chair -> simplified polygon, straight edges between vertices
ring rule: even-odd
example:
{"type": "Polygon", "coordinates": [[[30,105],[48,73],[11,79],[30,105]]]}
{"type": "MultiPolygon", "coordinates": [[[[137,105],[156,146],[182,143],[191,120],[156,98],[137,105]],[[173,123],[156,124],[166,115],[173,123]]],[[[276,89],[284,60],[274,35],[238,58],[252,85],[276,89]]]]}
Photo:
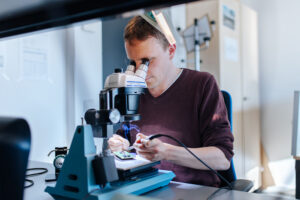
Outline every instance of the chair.
{"type": "MultiPolygon", "coordinates": [[[[224,171],[217,171],[229,182],[230,182],[233,188],[233,190],[235,190],[247,192],[253,187],[253,185],[252,181],[241,179],[237,179],[233,162],[233,160],[231,160],[229,169],[224,171]]],[[[232,132],[232,100],[230,95],[227,91],[221,90],[227,110],[228,115],[228,119],[230,123],[231,129],[232,132]]],[[[223,181],[221,179],[221,183],[220,187],[223,187],[228,185],[223,181]]]]}
{"type": "Polygon", "coordinates": [[[0,117],[0,157],[1,161],[0,170],[0,200],[8,199],[21,200],[23,199],[23,195],[25,176],[30,148],[31,140],[29,125],[27,123],[24,119],[14,118],[0,117]]]}

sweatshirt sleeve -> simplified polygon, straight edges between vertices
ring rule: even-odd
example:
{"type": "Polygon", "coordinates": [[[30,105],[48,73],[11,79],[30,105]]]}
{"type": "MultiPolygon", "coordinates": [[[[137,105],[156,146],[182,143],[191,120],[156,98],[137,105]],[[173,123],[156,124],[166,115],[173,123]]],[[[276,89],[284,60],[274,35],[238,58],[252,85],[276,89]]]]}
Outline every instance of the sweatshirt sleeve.
{"type": "Polygon", "coordinates": [[[210,76],[206,82],[202,91],[201,95],[202,95],[199,108],[200,126],[200,131],[202,138],[202,143],[204,147],[213,146],[219,148],[224,154],[226,158],[230,161],[233,156],[233,136],[231,132],[230,125],[227,115],[227,110],[225,105],[223,96],[213,76],[210,76]]]}

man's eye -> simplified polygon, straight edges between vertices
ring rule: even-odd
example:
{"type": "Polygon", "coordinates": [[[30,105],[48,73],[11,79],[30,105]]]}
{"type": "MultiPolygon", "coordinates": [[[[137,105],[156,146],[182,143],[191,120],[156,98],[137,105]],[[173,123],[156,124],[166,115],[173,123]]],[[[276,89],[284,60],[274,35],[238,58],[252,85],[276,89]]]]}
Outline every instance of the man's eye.
{"type": "Polygon", "coordinates": [[[150,62],[150,59],[146,58],[143,58],[142,61],[142,63],[150,62]]]}

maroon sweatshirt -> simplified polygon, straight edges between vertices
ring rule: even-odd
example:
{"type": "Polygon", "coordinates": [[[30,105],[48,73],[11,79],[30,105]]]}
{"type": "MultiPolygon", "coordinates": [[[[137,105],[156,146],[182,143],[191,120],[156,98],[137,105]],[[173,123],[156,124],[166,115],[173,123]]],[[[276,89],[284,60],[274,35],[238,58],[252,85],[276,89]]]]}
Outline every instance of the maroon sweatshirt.
{"type": "MultiPolygon", "coordinates": [[[[152,135],[158,133],[170,135],[181,141],[188,147],[193,148],[214,146],[223,151],[227,159],[231,160],[233,153],[233,136],[230,130],[230,125],[228,120],[226,107],[221,93],[213,76],[205,72],[199,72],[187,69],[183,69],[182,73],[176,81],[162,94],[155,98],[148,91],[141,97],[140,108],[141,120],[133,123],[139,127],[141,133],[148,135],[152,135]]],[[[199,170],[177,165],[167,161],[163,160],[157,168],[173,171],[176,175],[174,181],[184,182],[218,187],[220,183],[219,178],[209,170],[199,170]]],[[[169,138],[161,137],[160,140],[164,142],[178,146],[178,144],[169,138]]],[[[135,141],[137,130],[132,130],[130,134],[132,144],[135,141]]]]}

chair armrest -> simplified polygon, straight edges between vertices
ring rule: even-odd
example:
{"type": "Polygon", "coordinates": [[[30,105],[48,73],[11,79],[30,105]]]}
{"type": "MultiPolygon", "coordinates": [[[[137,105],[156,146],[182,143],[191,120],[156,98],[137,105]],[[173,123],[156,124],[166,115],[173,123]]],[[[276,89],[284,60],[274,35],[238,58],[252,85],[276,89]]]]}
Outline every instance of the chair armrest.
{"type": "Polygon", "coordinates": [[[233,190],[248,192],[253,186],[253,182],[248,180],[242,179],[238,179],[232,182],[231,183],[233,190]]]}

